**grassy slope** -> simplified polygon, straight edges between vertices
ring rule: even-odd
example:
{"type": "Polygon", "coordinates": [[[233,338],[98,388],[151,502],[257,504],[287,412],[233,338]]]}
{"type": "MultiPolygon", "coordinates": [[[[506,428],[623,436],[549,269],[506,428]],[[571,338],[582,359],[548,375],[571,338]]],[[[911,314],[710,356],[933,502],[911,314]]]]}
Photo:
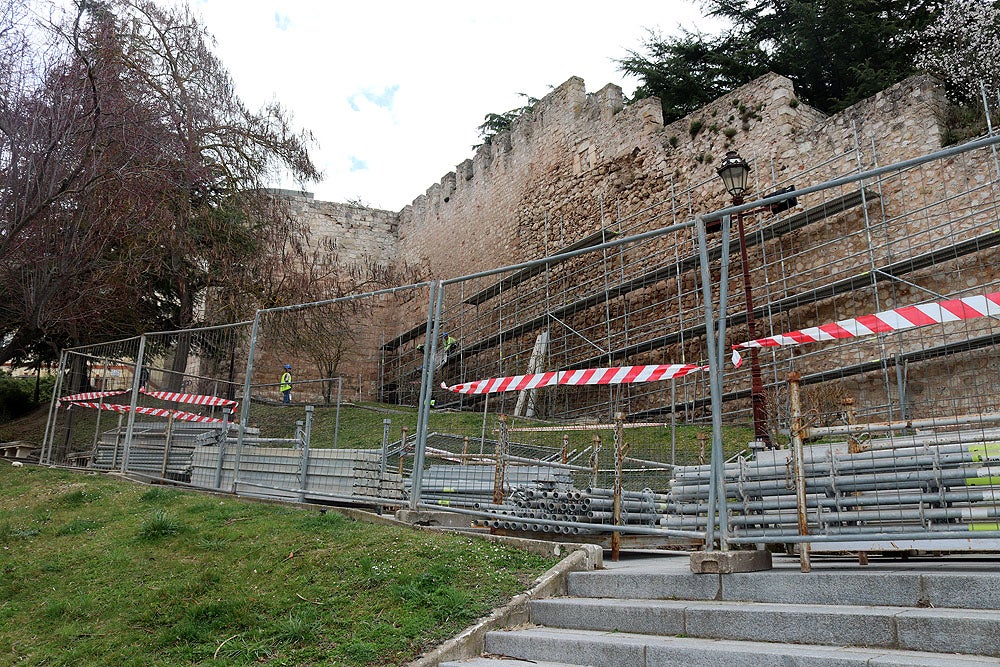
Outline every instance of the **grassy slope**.
{"type": "MultiPolygon", "coordinates": [[[[333,447],[335,429],[340,448],[377,448],[381,446],[384,419],[391,419],[390,438],[399,440],[401,428],[406,427],[411,436],[415,431],[417,416],[414,408],[386,407],[373,404],[366,406],[345,405],[340,411],[339,424],[335,407],[317,406],[313,414],[311,447],[333,447]]],[[[251,405],[249,424],[260,429],[262,435],[270,437],[292,437],[295,431],[295,421],[305,419],[304,406],[251,405]]],[[[669,462],[669,429],[662,427],[627,430],[630,457],[669,462]]],[[[482,432],[483,414],[474,412],[433,411],[430,418],[429,431],[468,435],[474,446],[482,432]]],[[[20,440],[41,443],[47,415],[47,406],[20,420],[0,425],[0,441],[20,440]]],[[[676,430],[678,462],[684,464],[696,463],[699,446],[697,437],[700,432],[708,433],[710,428],[680,424],[676,430]]],[[[89,449],[93,441],[96,422],[96,410],[76,410],[71,442],[75,451],[89,449]]],[[[723,435],[727,457],[736,453],[752,438],[751,428],[725,427],[723,435]]],[[[561,447],[562,432],[543,434],[514,433],[511,437],[515,441],[561,447]]],[[[569,431],[569,446],[579,448],[590,446],[593,431],[569,431]]],[[[605,440],[601,458],[609,462],[613,451],[610,431],[601,431],[605,440]]],[[[486,421],[486,438],[496,438],[496,415],[490,414],[486,421]]],[[[106,413],[102,416],[101,430],[112,429],[117,422],[117,416],[106,413]]],[[[60,439],[64,437],[67,420],[66,410],[59,415],[57,434],[60,439]]],[[[511,418],[512,427],[537,425],[544,422],[511,418]]]]}
{"type": "Polygon", "coordinates": [[[103,476],[34,468],[14,468],[0,462],[0,664],[51,665],[111,664],[126,665],[334,664],[339,665],[396,665],[405,663],[427,647],[450,636],[519,591],[552,563],[545,559],[465,537],[354,522],[339,515],[137,485],[103,476]]]}

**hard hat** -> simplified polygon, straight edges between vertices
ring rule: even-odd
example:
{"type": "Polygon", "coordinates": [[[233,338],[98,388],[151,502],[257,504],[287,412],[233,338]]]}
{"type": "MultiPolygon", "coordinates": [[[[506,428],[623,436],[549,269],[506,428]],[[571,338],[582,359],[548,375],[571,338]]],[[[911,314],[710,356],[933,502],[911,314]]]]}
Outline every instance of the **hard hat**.
{"type": "Polygon", "coordinates": [[[290,370],[292,368],[290,364],[285,364],[284,368],[290,370]]]}

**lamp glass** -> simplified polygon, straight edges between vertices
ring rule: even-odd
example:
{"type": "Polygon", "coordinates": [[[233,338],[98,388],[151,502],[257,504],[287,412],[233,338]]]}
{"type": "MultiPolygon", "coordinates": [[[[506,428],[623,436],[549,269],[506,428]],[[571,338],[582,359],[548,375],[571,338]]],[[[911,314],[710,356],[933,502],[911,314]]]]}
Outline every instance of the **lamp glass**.
{"type": "Polygon", "coordinates": [[[742,157],[735,151],[728,151],[717,172],[723,181],[727,191],[732,197],[741,197],[746,190],[748,177],[750,171],[750,167],[742,157]]]}

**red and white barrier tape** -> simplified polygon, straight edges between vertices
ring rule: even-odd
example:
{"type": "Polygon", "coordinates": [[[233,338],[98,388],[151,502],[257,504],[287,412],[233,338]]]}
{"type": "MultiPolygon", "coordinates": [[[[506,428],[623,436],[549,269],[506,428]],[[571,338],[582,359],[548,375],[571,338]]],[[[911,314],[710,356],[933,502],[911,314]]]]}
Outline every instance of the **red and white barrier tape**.
{"type": "Polygon", "coordinates": [[[669,364],[665,365],[647,365],[560,371],[492,378],[448,386],[442,382],[441,387],[455,393],[472,394],[488,394],[539,388],[558,385],[569,386],[601,385],[649,382],[680,377],[693,372],[708,370],[708,366],[689,364],[669,364]]]}
{"type": "Polygon", "coordinates": [[[738,368],[743,362],[737,350],[743,349],[795,345],[807,343],[864,336],[898,331],[935,324],[1000,315],[1000,292],[904,307],[791,332],[741,343],[733,346],[732,363],[738,368]]]}
{"type": "Polygon", "coordinates": [[[176,402],[200,405],[217,406],[230,406],[234,408],[239,404],[236,401],[214,396],[162,391],[142,391],[145,395],[162,400],[172,402],[176,402]]]}
{"type": "Polygon", "coordinates": [[[118,390],[112,391],[88,392],[65,396],[58,399],[57,403],[57,407],[64,402],[90,401],[94,399],[120,395],[128,393],[130,392],[127,390],[118,390]]]}
{"type": "MultiPolygon", "coordinates": [[[[165,408],[158,408],[137,406],[135,411],[139,414],[162,417],[172,417],[176,420],[204,423],[221,423],[225,420],[195,414],[189,412],[173,410],[165,408]]],[[[130,406],[121,404],[99,403],[80,401],[73,401],[70,405],[113,411],[123,413],[127,413],[131,411],[130,406]]]]}

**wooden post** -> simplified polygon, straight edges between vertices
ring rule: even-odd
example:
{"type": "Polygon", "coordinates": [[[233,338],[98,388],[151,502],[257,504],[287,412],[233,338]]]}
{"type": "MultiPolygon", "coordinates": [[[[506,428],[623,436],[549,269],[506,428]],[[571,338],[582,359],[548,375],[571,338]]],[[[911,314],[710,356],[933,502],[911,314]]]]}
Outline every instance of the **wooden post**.
{"type": "Polygon", "coordinates": [[[601,438],[599,434],[595,434],[592,439],[593,445],[590,460],[593,469],[592,486],[596,488],[598,485],[599,461],[599,453],[601,449],[601,438]]]}
{"type": "Polygon", "coordinates": [[[165,479],[168,466],[168,459],[171,445],[172,433],[174,421],[174,417],[172,413],[167,422],[165,436],[164,452],[163,457],[160,477],[165,479]]]}
{"type": "Polygon", "coordinates": [[[402,427],[401,432],[401,446],[399,458],[398,469],[398,473],[402,476],[404,471],[403,468],[404,467],[403,462],[407,444],[407,440],[408,430],[406,427],[402,427]]]}
{"type": "MultiPolygon", "coordinates": [[[[804,426],[802,414],[800,390],[801,384],[801,375],[795,371],[787,376],[791,411],[791,422],[790,426],[796,485],[796,501],[798,516],[798,529],[799,535],[804,536],[809,534],[808,530],[805,485],[804,455],[802,433],[804,426]]],[[[810,547],[809,542],[801,542],[799,546],[800,552],[800,570],[805,573],[811,572],[810,547]]]]}
{"type": "MultiPolygon", "coordinates": [[[[615,447],[615,474],[613,500],[613,526],[622,526],[623,465],[628,446],[624,441],[624,426],[625,414],[620,412],[615,415],[614,443],[615,447]]],[[[611,543],[612,561],[618,561],[620,548],[621,536],[620,531],[613,531],[611,543]]]]}
{"type": "Polygon", "coordinates": [[[494,504],[501,504],[503,499],[503,494],[505,482],[505,468],[507,455],[508,439],[508,416],[502,414],[498,416],[498,438],[495,453],[496,457],[495,466],[493,501],[494,504]]]}

